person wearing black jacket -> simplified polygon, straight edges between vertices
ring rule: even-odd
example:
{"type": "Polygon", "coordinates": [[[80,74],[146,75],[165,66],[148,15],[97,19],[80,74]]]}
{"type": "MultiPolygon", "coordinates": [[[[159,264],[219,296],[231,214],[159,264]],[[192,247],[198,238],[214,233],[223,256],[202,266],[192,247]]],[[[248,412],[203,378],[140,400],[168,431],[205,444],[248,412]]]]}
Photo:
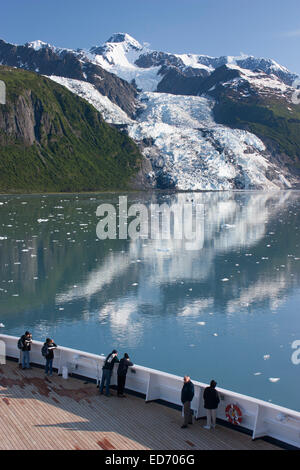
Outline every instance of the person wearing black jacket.
{"type": "Polygon", "coordinates": [[[180,427],[184,428],[188,428],[188,424],[193,424],[193,422],[192,418],[193,414],[191,408],[191,403],[193,399],[194,395],[194,386],[189,376],[185,376],[184,379],[184,384],[181,393],[181,402],[183,403],[184,417],[184,422],[182,426],[180,427]]]}
{"type": "Polygon", "coordinates": [[[209,387],[205,388],[203,397],[204,399],[204,408],[206,409],[207,415],[207,424],[203,427],[206,429],[211,429],[211,425],[214,429],[215,428],[216,424],[216,413],[218,405],[220,401],[220,399],[218,393],[215,389],[215,388],[217,384],[214,380],[212,380],[209,387]]]}
{"type": "Polygon", "coordinates": [[[125,385],[127,372],[129,367],[133,366],[134,364],[130,361],[129,356],[126,352],[123,358],[121,359],[119,364],[117,373],[118,377],[118,384],[117,393],[118,397],[125,397],[124,392],[125,385]]]}
{"type": "Polygon", "coordinates": [[[30,369],[30,355],[32,340],[32,336],[30,332],[26,331],[24,335],[21,338],[21,342],[22,346],[21,351],[22,349],[22,369],[30,369]]]}
{"type": "Polygon", "coordinates": [[[109,389],[111,377],[113,369],[115,363],[119,363],[119,359],[117,358],[118,352],[114,349],[107,357],[103,366],[102,371],[102,377],[100,387],[100,394],[103,394],[104,385],[106,384],[106,391],[105,395],[110,397],[109,389]]]}
{"type": "Polygon", "coordinates": [[[57,347],[57,346],[52,339],[48,338],[47,338],[45,343],[44,344],[45,350],[46,348],[46,354],[45,356],[46,360],[45,373],[47,376],[49,371],[50,372],[50,376],[52,376],[53,369],[52,368],[54,356],[54,349],[58,348],[57,347]]]}

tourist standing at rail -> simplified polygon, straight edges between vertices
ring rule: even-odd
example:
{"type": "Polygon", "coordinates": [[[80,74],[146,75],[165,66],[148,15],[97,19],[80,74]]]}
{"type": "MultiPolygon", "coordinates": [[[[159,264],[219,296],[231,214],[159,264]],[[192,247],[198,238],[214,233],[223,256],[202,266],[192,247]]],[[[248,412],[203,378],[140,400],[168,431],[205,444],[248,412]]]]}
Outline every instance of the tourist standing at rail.
{"type": "Polygon", "coordinates": [[[57,346],[52,339],[48,338],[47,338],[42,348],[42,355],[46,358],[45,373],[47,376],[50,371],[50,376],[52,376],[53,371],[53,367],[54,351],[57,347],[57,346]]]}
{"type": "Polygon", "coordinates": [[[18,346],[22,352],[22,369],[30,369],[30,355],[32,340],[32,335],[30,332],[26,331],[24,335],[22,335],[18,343],[18,346]]]}
{"type": "Polygon", "coordinates": [[[129,356],[126,352],[123,358],[121,359],[119,364],[117,373],[118,377],[118,382],[117,393],[118,397],[125,397],[124,392],[128,367],[135,365],[130,361],[129,356]]]}
{"type": "Polygon", "coordinates": [[[212,380],[209,387],[205,388],[203,397],[204,399],[204,408],[206,409],[207,415],[207,424],[203,427],[206,429],[211,429],[211,427],[215,428],[216,424],[216,414],[217,410],[220,400],[219,395],[215,388],[217,384],[214,380],[212,380]]]}
{"type": "Polygon", "coordinates": [[[188,424],[193,424],[193,418],[192,420],[193,414],[191,408],[191,403],[193,399],[194,395],[194,386],[189,376],[185,376],[183,380],[184,380],[184,384],[181,393],[181,400],[183,404],[184,418],[184,422],[182,426],[180,427],[184,428],[188,428],[188,424]]]}
{"type": "Polygon", "coordinates": [[[119,359],[117,358],[118,352],[114,349],[107,357],[105,361],[104,365],[102,369],[102,377],[100,387],[100,394],[103,394],[103,390],[105,383],[106,385],[106,391],[105,396],[110,396],[109,390],[111,377],[113,369],[115,363],[119,363],[119,359]]]}

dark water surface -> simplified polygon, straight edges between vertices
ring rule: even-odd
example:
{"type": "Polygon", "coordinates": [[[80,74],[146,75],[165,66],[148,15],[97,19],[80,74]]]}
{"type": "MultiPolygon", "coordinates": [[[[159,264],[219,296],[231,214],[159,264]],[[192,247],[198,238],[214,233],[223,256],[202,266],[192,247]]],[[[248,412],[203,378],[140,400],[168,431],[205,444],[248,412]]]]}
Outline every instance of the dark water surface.
{"type": "Polygon", "coordinates": [[[33,332],[34,339],[43,340],[50,335],[58,344],[104,355],[116,347],[121,353],[128,352],[135,363],[180,375],[189,374],[196,380],[207,382],[214,377],[219,386],[277,403],[300,411],[300,367],[291,362],[293,340],[300,339],[300,214],[300,191],[267,192],[197,193],[161,195],[135,193],[128,195],[128,204],[140,202],[144,204],[181,201],[198,202],[204,206],[204,243],[199,249],[187,250],[184,240],[99,240],[96,235],[96,208],[103,202],[117,204],[119,194],[26,196],[0,196],[0,320],[5,326],[1,332],[18,336],[28,329],[33,332]]]}

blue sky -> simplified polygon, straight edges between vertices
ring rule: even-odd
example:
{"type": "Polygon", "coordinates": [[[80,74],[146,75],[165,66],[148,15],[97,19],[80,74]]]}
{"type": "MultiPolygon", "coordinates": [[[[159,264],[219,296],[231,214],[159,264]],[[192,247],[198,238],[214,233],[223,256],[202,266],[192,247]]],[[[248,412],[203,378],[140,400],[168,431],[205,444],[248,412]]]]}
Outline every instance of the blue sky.
{"type": "Polygon", "coordinates": [[[141,42],[149,42],[152,49],[181,53],[187,52],[207,54],[215,56],[226,55],[236,55],[241,52],[274,59],[291,70],[300,74],[300,0],[294,0],[105,0],[14,0],[0,4],[0,39],[19,44],[38,39],[60,46],[72,48],[86,48],[103,43],[115,32],[127,32],[141,42]]]}

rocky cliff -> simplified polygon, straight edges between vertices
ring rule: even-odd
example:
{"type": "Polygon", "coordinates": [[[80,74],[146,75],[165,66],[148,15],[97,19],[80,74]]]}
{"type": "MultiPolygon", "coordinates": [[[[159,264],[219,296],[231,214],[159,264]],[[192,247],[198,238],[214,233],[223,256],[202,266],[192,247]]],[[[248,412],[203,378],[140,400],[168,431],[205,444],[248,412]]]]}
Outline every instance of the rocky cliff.
{"type": "Polygon", "coordinates": [[[139,172],[141,165],[141,156],[137,147],[129,137],[104,122],[100,114],[92,106],[63,87],[46,78],[32,72],[0,66],[0,79],[6,83],[7,93],[6,105],[0,105],[0,191],[81,191],[114,189],[131,187],[130,182],[139,172]]]}

